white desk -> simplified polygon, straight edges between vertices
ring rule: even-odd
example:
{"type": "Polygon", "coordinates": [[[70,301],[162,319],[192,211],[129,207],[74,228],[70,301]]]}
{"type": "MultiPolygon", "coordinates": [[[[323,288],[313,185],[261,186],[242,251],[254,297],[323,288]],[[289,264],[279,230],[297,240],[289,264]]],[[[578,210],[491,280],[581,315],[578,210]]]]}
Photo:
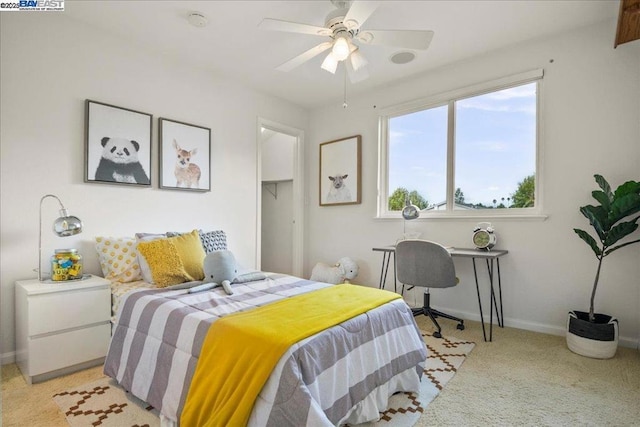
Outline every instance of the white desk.
{"type": "MultiPolygon", "coordinates": [[[[502,296],[499,258],[509,252],[506,250],[492,250],[488,251],[468,248],[448,248],[452,257],[463,257],[472,259],[480,315],[484,340],[487,341],[487,336],[484,319],[477,272],[476,259],[485,259],[490,285],[490,314],[489,337],[488,341],[492,341],[493,313],[495,309],[498,326],[504,327],[502,296]],[[494,287],[494,259],[497,270],[497,296],[494,287]]],[[[394,259],[394,292],[397,292],[397,286],[395,266],[395,245],[390,246],[374,247],[372,251],[379,251],[383,252],[383,259],[380,278],[379,288],[384,288],[386,281],[390,261],[392,254],[394,259]]]]}

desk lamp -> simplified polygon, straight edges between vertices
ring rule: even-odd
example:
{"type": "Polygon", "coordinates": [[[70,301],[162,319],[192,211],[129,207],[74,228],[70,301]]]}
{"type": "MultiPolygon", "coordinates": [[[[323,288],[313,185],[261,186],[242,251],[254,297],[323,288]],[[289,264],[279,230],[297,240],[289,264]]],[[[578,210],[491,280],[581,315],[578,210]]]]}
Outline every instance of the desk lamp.
{"type": "Polygon", "coordinates": [[[41,261],[42,257],[42,204],[45,199],[51,197],[56,199],[60,205],[60,217],[56,219],[53,225],[53,232],[60,237],[66,237],[78,234],[82,231],[82,223],[80,219],[74,216],[69,215],[68,211],[57,196],[51,194],[47,194],[40,199],[40,213],[39,217],[40,221],[39,234],[39,252],[38,275],[38,281],[43,282],[41,261]]]}
{"type": "Polygon", "coordinates": [[[409,196],[410,195],[406,195],[405,200],[405,206],[402,211],[403,223],[403,238],[406,238],[406,220],[413,220],[418,218],[420,214],[419,208],[415,205],[411,203],[409,196]]]}

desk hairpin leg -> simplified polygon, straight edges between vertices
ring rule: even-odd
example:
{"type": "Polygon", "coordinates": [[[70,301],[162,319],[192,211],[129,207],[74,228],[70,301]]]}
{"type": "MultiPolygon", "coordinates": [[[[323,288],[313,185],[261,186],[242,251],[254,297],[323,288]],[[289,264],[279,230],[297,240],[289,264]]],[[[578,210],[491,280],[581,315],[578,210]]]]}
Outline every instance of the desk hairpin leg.
{"type": "Polygon", "coordinates": [[[501,279],[499,262],[499,258],[496,258],[498,288],[498,292],[497,299],[494,284],[494,268],[493,259],[489,260],[489,259],[486,260],[488,272],[490,280],[491,292],[491,297],[492,309],[495,308],[497,321],[498,321],[498,326],[504,328],[503,309],[501,286],[501,279]],[[499,297],[500,303],[500,307],[498,308],[498,299],[499,297]]]}
{"type": "Polygon", "coordinates": [[[381,268],[380,278],[379,285],[379,289],[383,289],[385,284],[386,278],[385,269],[385,265],[387,262],[387,253],[383,251],[383,258],[381,268]]]}
{"type": "Polygon", "coordinates": [[[395,265],[395,257],[394,252],[389,252],[383,251],[383,259],[382,263],[380,279],[379,288],[384,290],[385,286],[391,257],[393,254],[394,262],[394,292],[397,292],[397,287],[395,271],[396,266],[395,265]]]}
{"type": "Polygon", "coordinates": [[[498,319],[498,323],[500,323],[500,320],[497,308],[495,295],[493,283],[493,260],[489,261],[489,259],[486,259],[486,263],[488,271],[490,287],[490,327],[489,340],[491,343],[492,339],[493,318],[493,314],[494,304],[496,307],[496,316],[498,319]]]}
{"type": "Polygon", "coordinates": [[[497,299],[494,287],[494,270],[493,259],[487,259],[486,261],[490,280],[491,294],[490,306],[491,310],[490,317],[490,341],[492,341],[492,326],[493,310],[495,307],[497,322],[498,320],[498,326],[504,328],[504,321],[503,306],[501,284],[501,276],[500,271],[499,258],[496,259],[498,290],[498,297],[497,299]],[[498,308],[498,298],[501,301],[498,308]]]}
{"type": "Polygon", "coordinates": [[[397,293],[397,267],[396,262],[395,251],[391,254],[393,254],[394,264],[394,277],[393,275],[394,281],[394,293],[397,293]]]}
{"type": "Polygon", "coordinates": [[[487,339],[485,327],[483,313],[481,300],[479,286],[475,257],[472,257],[472,260],[475,280],[477,292],[478,301],[481,321],[482,328],[484,340],[486,343],[487,339]]]}
{"type": "Polygon", "coordinates": [[[500,269],[499,258],[496,258],[497,272],[498,282],[498,286],[500,302],[500,321],[499,326],[503,328],[504,328],[504,324],[503,305],[502,297],[501,284],[501,278],[500,269]]]}

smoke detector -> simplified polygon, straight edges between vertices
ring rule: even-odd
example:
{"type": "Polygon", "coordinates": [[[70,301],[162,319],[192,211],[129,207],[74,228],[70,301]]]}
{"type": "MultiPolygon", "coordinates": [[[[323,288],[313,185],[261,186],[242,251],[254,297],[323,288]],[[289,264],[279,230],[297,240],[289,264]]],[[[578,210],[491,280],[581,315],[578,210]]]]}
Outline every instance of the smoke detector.
{"type": "Polygon", "coordinates": [[[195,27],[201,28],[207,26],[208,22],[208,20],[202,13],[198,12],[192,12],[188,15],[187,19],[190,24],[195,27]]]}

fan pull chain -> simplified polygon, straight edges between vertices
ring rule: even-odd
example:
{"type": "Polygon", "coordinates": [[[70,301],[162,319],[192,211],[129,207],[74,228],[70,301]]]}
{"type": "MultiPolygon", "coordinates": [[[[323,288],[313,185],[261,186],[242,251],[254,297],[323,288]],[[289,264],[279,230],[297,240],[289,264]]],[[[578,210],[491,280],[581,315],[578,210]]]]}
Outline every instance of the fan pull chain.
{"type": "Polygon", "coordinates": [[[344,90],[343,107],[345,110],[348,106],[347,101],[347,70],[345,65],[344,74],[344,90]]]}

